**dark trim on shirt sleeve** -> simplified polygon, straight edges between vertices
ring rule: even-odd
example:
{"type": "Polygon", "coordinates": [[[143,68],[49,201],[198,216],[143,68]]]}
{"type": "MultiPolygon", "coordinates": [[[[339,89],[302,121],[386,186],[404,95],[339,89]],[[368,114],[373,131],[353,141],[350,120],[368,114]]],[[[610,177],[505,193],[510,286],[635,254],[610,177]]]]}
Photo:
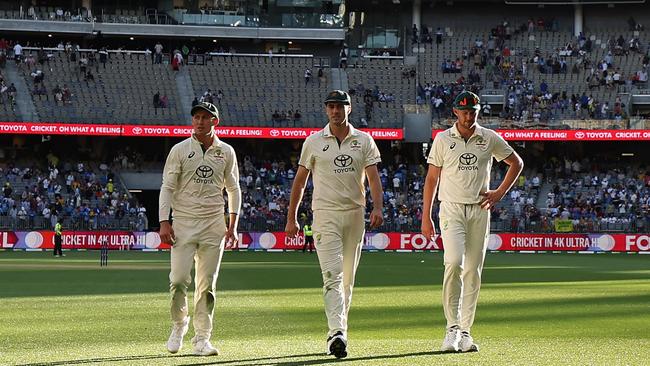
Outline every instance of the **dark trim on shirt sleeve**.
{"type": "Polygon", "coordinates": [[[496,160],[499,162],[501,162],[507,159],[512,156],[515,152],[514,150],[513,152],[504,158],[500,160],[496,160]]]}

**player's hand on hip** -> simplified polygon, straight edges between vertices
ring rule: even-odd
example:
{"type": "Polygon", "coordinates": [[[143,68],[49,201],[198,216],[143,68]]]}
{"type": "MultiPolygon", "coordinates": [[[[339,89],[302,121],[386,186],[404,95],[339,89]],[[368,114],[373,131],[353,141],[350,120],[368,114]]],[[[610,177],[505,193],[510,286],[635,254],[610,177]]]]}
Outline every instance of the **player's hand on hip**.
{"type": "Polygon", "coordinates": [[[377,228],[382,225],[384,221],[383,216],[382,209],[380,208],[374,208],[371,213],[370,216],[370,228],[377,228]]]}
{"type": "Polygon", "coordinates": [[[295,220],[288,220],[286,225],[285,228],[285,232],[288,237],[293,238],[297,236],[299,231],[298,222],[295,220]]]}
{"type": "Polygon", "coordinates": [[[436,234],[436,233],[434,225],[432,220],[430,219],[423,218],[421,226],[421,231],[424,236],[428,239],[432,241],[436,234]]]}
{"type": "Polygon", "coordinates": [[[172,226],[169,221],[163,221],[161,222],[160,223],[160,230],[159,234],[161,241],[161,242],[171,244],[172,246],[174,245],[176,240],[174,230],[172,226]]]}
{"type": "Polygon", "coordinates": [[[488,210],[494,207],[494,205],[502,199],[504,194],[497,190],[488,190],[488,191],[478,194],[483,197],[480,202],[481,209],[482,208],[488,210]]]}
{"type": "Polygon", "coordinates": [[[238,234],[236,230],[234,229],[227,229],[224,239],[226,249],[227,248],[236,248],[238,243],[238,234]]]}

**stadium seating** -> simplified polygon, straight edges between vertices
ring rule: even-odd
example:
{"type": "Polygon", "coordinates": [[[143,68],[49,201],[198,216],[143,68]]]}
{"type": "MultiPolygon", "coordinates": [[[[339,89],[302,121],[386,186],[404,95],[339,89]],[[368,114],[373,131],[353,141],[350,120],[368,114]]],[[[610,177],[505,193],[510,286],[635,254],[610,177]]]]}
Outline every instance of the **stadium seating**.
{"type": "Polygon", "coordinates": [[[206,65],[188,65],[196,97],[201,97],[209,88],[214,92],[222,90],[224,97],[219,106],[222,114],[222,125],[251,126],[321,127],[324,119],[322,101],[330,87],[327,80],[319,81],[317,74],[318,68],[313,57],[245,56],[218,55],[211,58],[206,65]],[[283,112],[299,110],[302,116],[299,121],[287,120],[273,123],[272,118],[275,111],[283,112]],[[306,68],[313,72],[310,81],[306,84],[304,76],[306,68]]]}
{"type": "MultiPolygon", "coordinates": [[[[94,75],[94,81],[85,81],[77,62],[70,61],[69,55],[62,51],[54,51],[53,56],[46,65],[36,67],[44,69],[45,77],[44,82],[48,95],[31,94],[41,120],[46,121],[58,121],[80,123],[104,123],[117,124],[121,123],[144,124],[187,124],[187,119],[181,105],[175,81],[175,76],[170,67],[162,64],[152,65],[150,58],[142,54],[112,53],[106,68],[97,62],[88,68],[94,75]],[[72,93],[72,97],[69,103],[56,103],[53,92],[57,85],[62,88],[66,84],[72,93]],[[163,96],[167,96],[169,104],[167,108],[153,108],[153,95],[158,92],[163,96]]],[[[33,85],[30,74],[31,70],[22,68],[28,87],[33,85]]],[[[81,51],[80,56],[87,53],[81,51]]]]}

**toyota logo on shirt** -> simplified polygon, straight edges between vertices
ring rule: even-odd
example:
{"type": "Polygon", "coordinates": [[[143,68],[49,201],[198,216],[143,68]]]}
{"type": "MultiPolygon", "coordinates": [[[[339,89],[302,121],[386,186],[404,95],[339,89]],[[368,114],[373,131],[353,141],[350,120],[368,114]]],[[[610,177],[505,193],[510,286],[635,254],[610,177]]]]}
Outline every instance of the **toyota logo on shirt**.
{"type": "Polygon", "coordinates": [[[476,171],[479,169],[475,165],[478,159],[477,156],[472,153],[464,153],[459,156],[459,162],[460,164],[458,168],[459,171],[476,171]]]}
{"type": "Polygon", "coordinates": [[[354,167],[351,166],[353,162],[353,158],[349,155],[345,154],[342,154],[335,157],[333,162],[337,169],[333,169],[335,173],[340,173],[351,172],[355,171],[354,167]]]}
{"type": "Polygon", "coordinates": [[[334,162],[335,165],[340,168],[344,168],[348,167],[352,164],[353,160],[351,156],[344,154],[342,154],[335,157],[334,162]]]}
{"type": "Polygon", "coordinates": [[[195,173],[198,177],[203,178],[210,178],[213,174],[213,170],[210,166],[202,165],[196,169],[195,173]]]}

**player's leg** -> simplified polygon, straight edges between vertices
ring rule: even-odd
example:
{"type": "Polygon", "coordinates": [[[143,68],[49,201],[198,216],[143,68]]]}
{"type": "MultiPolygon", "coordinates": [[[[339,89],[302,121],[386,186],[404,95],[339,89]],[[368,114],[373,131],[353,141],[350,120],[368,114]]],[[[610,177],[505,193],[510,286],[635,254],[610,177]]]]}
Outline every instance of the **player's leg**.
{"type": "Polygon", "coordinates": [[[442,347],[443,351],[458,351],[459,334],[458,330],[460,325],[459,312],[462,287],[461,275],[465,248],[465,205],[445,202],[441,202],[440,206],[439,223],[439,230],[442,237],[444,249],[444,272],[442,294],[443,307],[447,325],[445,336],[442,347]]]}
{"type": "Polygon", "coordinates": [[[171,249],[170,262],[171,269],[169,277],[170,282],[171,304],[172,331],[168,340],[167,347],[170,352],[175,353],[179,351],[182,347],[183,338],[187,332],[189,325],[187,294],[188,287],[191,283],[191,272],[194,254],[196,250],[196,242],[193,240],[192,225],[185,224],[178,219],[173,222],[173,225],[176,241],[171,249]]]}
{"type": "Polygon", "coordinates": [[[334,354],[339,357],[338,348],[344,339],[346,330],[345,315],[345,306],[343,284],[343,260],[342,225],[340,213],[317,210],[314,214],[313,231],[315,239],[317,253],[323,278],[323,291],[325,310],[328,322],[328,341],[327,350],[328,354],[334,354]]]}
{"type": "Polygon", "coordinates": [[[462,286],[461,277],[463,265],[463,257],[465,250],[465,239],[466,233],[464,211],[464,205],[445,202],[441,202],[439,230],[442,237],[444,249],[444,264],[445,268],[443,282],[443,304],[445,316],[447,320],[447,327],[456,326],[460,326],[459,311],[460,299],[462,286]]]}
{"type": "Polygon", "coordinates": [[[365,232],[364,209],[360,208],[359,210],[345,213],[345,225],[343,236],[343,282],[345,306],[345,320],[347,329],[347,317],[351,302],[356,272],[360,259],[365,232]]]}
{"type": "Polygon", "coordinates": [[[479,205],[473,205],[468,213],[468,229],[466,243],[466,249],[464,261],[462,277],[463,283],[463,291],[461,304],[460,317],[461,342],[460,347],[462,351],[478,351],[478,346],[475,345],[470,334],[470,330],[473,323],[481,285],[481,275],[485,257],[489,234],[489,211],[481,209],[479,205]]]}
{"type": "Polygon", "coordinates": [[[200,226],[199,244],[195,257],[196,264],[195,281],[196,286],[194,300],[195,309],[194,318],[195,336],[192,340],[195,354],[202,355],[217,355],[219,351],[210,344],[210,340],[213,324],[213,316],[216,298],[216,283],[224,248],[224,238],[226,230],[225,224],[222,217],[203,219],[196,223],[200,226]]]}

